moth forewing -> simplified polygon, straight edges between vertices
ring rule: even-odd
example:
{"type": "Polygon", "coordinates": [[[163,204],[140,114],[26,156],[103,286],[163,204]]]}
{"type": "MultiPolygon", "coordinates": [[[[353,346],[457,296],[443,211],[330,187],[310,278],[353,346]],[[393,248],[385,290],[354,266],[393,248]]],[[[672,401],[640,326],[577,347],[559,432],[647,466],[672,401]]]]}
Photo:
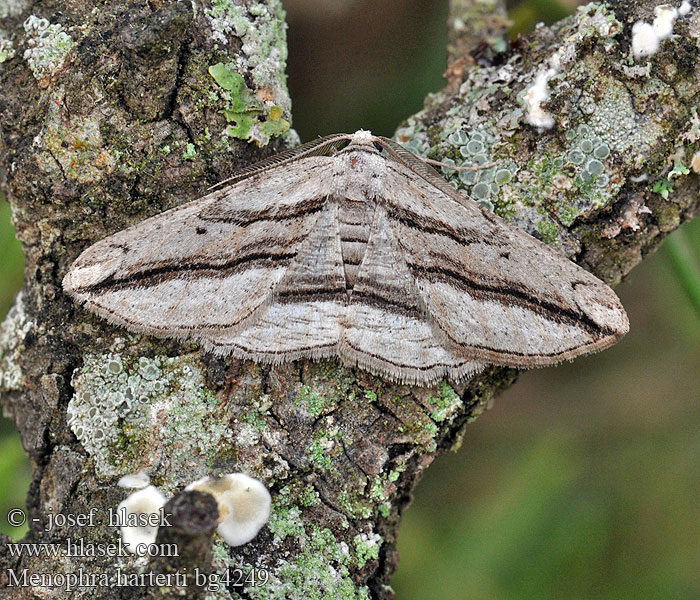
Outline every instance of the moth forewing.
{"type": "Polygon", "coordinates": [[[225,188],[154,217],[92,245],[73,264],[63,281],[65,291],[92,311],[130,329],[160,336],[195,339],[214,352],[272,364],[303,358],[337,357],[347,366],[357,366],[383,378],[425,386],[445,377],[462,380],[489,363],[519,367],[544,366],[609,346],[628,330],[627,316],[611,288],[538,241],[463,197],[416,157],[392,141],[361,132],[329,136],[272,158],[235,176],[225,188]]]}

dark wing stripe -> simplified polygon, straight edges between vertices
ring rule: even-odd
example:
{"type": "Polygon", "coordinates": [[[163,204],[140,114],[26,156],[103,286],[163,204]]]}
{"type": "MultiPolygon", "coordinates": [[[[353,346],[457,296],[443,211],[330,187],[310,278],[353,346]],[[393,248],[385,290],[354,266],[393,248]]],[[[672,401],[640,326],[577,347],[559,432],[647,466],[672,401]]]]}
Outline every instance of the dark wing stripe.
{"type": "Polygon", "coordinates": [[[493,245],[500,245],[500,240],[489,240],[488,236],[475,230],[463,228],[456,229],[435,219],[430,218],[423,215],[419,215],[400,206],[392,204],[389,200],[383,199],[383,203],[387,210],[388,216],[392,219],[411,229],[416,230],[423,234],[427,233],[439,235],[449,238],[462,245],[468,245],[476,243],[483,243],[487,242],[493,245]]]}
{"type": "Polygon", "coordinates": [[[286,290],[274,293],[274,299],[281,303],[288,304],[302,302],[325,301],[341,301],[343,304],[347,298],[346,289],[344,286],[343,288],[319,288],[311,290],[302,290],[298,291],[292,290],[286,290]]]}
{"type": "Polygon", "coordinates": [[[602,328],[590,319],[587,315],[532,296],[514,287],[485,285],[475,281],[460,273],[440,267],[428,267],[410,262],[408,266],[417,277],[423,277],[431,281],[441,281],[468,293],[473,297],[495,300],[505,305],[516,305],[551,320],[555,320],[570,325],[576,325],[597,337],[603,337],[615,334],[614,330],[607,328],[602,328]]]}
{"type": "Polygon", "coordinates": [[[351,297],[351,302],[354,304],[359,303],[385,310],[388,312],[392,312],[389,307],[393,308],[395,313],[404,315],[417,316],[421,320],[426,321],[423,314],[419,311],[415,305],[409,304],[374,293],[371,291],[360,291],[354,290],[351,297]]]}
{"type": "Polygon", "coordinates": [[[345,344],[357,352],[363,355],[369,356],[382,363],[386,363],[399,368],[411,369],[420,372],[433,370],[440,367],[450,369],[457,368],[469,362],[474,362],[473,359],[465,359],[457,365],[452,365],[445,363],[436,363],[427,368],[421,367],[417,367],[408,363],[400,363],[389,359],[377,353],[368,351],[366,348],[361,348],[354,346],[351,342],[344,340],[343,344],[345,344]]]}
{"type": "Polygon", "coordinates": [[[296,253],[281,253],[260,252],[232,260],[219,264],[203,262],[184,264],[168,264],[132,274],[120,279],[107,279],[95,285],[77,290],[81,293],[98,293],[105,289],[111,291],[156,285],[163,282],[187,274],[191,276],[214,276],[221,278],[229,276],[237,272],[249,269],[258,266],[272,267],[283,266],[296,256],[296,253]]]}
{"type": "Polygon", "coordinates": [[[293,220],[313,214],[322,210],[327,202],[327,197],[323,196],[314,198],[290,206],[272,207],[264,211],[254,211],[243,209],[237,209],[232,215],[224,217],[221,216],[209,215],[204,211],[197,216],[201,220],[205,222],[226,223],[236,224],[242,227],[248,226],[252,224],[264,221],[275,222],[281,222],[287,220],[293,220]]]}

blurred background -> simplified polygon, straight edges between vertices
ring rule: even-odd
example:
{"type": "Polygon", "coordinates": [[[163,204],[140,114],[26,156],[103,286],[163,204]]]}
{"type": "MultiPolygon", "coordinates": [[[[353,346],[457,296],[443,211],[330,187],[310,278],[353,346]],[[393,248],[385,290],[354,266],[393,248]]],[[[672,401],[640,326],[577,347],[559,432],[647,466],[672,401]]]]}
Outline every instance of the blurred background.
{"type": "MultiPolygon", "coordinates": [[[[392,583],[398,600],[466,599],[470,600],[517,599],[700,599],[700,279],[700,223],[696,220],[672,235],[657,254],[650,257],[616,289],[629,313],[632,331],[614,348],[558,367],[522,373],[516,386],[497,399],[493,408],[467,427],[462,449],[439,458],[426,473],[404,518],[399,537],[400,565],[392,583]]],[[[445,61],[447,3],[442,0],[283,0],[289,21],[289,85],[294,104],[294,125],[304,142],[320,135],[365,128],[389,137],[401,120],[420,109],[425,95],[441,88],[445,61]]],[[[22,506],[29,483],[29,471],[12,422],[0,422],[0,530],[16,537],[24,532],[10,531],[3,517],[9,507],[22,506]]],[[[0,199],[0,316],[4,315],[21,281],[22,258],[10,226],[8,205],[0,199]]],[[[575,9],[575,3],[528,0],[512,6],[513,34],[530,31],[538,21],[552,23],[575,9]]]]}

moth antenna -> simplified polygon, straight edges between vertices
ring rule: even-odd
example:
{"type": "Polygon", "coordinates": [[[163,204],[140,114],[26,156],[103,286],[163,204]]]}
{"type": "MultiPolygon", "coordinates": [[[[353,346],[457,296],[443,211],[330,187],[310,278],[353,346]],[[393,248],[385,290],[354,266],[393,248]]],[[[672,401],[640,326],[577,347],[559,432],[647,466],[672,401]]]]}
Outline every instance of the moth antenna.
{"type": "MultiPolygon", "coordinates": [[[[464,205],[469,202],[468,198],[460,193],[445,181],[436,170],[432,168],[427,159],[418,156],[407,150],[402,146],[393,140],[383,137],[379,137],[388,155],[394,160],[406,166],[419,176],[429,183],[442,191],[452,199],[460,204],[464,205]]],[[[448,168],[454,168],[450,165],[447,165],[448,168]]],[[[483,165],[479,168],[485,168],[483,165]]]]}
{"type": "Polygon", "coordinates": [[[499,164],[496,162],[492,162],[481,165],[469,166],[459,166],[453,165],[439,161],[423,157],[417,156],[420,160],[432,166],[443,167],[443,168],[455,171],[474,171],[491,168],[499,164]]]}
{"type": "Polygon", "coordinates": [[[226,184],[236,182],[252,176],[271,167],[291,162],[309,156],[326,156],[337,149],[337,145],[348,139],[348,134],[337,134],[319,138],[305,143],[292,149],[284,151],[262,160],[244,168],[230,177],[213,185],[206,190],[212,191],[221,187],[226,184]]]}

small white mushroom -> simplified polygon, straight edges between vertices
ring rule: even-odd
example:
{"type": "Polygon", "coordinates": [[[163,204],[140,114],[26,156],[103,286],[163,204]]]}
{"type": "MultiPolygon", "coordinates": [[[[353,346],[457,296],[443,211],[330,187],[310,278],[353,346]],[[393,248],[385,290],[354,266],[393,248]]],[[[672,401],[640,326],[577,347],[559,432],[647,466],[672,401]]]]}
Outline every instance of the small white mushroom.
{"type": "Polygon", "coordinates": [[[138,471],[140,472],[125,475],[118,480],[117,485],[122,488],[141,489],[149,485],[150,481],[148,474],[144,471],[138,471]]]}
{"type": "Polygon", "coordinates": [[[271,497],[263,483],[242,473],[234,473],[217,477],[208,477],[194,482],[186,487],[187,491],[195,490],[211,494],[217,501],[219,513],[219,523],[217,531],[229,545],[236,546],[244,544],[252,540],[268,520],[270,512],[271,497]]]}
{"type": "Polygon", "coordinates": [[[133,493],[120,503],[117,509],[123,543],[127,550],[135,554],[144,554],[150,545],[155,543],[158,530],[158,525],[161,515],[161,508],[166,504],[166,499],[160,491],[153,486],[149,486],[133,493]]]}

